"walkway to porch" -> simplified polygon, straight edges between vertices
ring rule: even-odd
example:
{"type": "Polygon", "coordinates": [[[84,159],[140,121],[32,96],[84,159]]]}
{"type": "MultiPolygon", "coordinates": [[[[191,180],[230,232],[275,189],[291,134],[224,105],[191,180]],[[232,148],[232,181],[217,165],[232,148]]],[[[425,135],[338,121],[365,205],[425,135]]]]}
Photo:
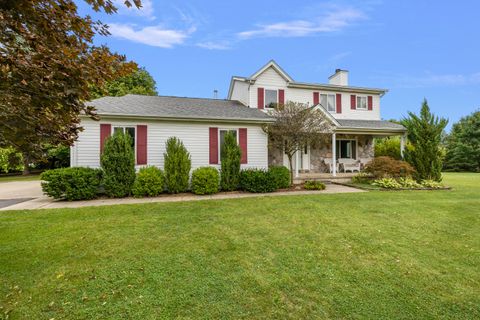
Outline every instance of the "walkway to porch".
{"type": "Polygon", "coordinates": [[[333,176],[332,173],[300,173],[299,172],[298,177],[294,177],[294,183],[297,184],[302,183],[307,180],[315,180],[327,182],[344,182],[348,181],[354,176],[358,174],[358,172],[350,173],[352,172],[348,172],[346,173],[336,173],[336,176],[333,176]]]}

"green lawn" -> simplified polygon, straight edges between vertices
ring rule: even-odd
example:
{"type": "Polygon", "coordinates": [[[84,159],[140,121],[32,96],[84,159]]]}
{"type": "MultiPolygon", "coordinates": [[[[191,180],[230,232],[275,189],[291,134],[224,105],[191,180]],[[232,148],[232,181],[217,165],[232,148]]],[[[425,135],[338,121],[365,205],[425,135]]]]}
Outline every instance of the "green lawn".
{"type": "Polygon", "coordinates": [[[375,191],[359,194],[320,195],[258,198],[161,204],[128,205],[105,207],[0,213],[0,319],[8,313],[11,319],[157,319],[161,318],[200,319],[225,319],[234,318],[257,319],[354,318],[383,319],[480,319],[480,174],[445,174],[445,183],[453,187],[452,191],[375,191]]]}
{"type": "Polygon", "coordinates": [[[4,182],[23,181],[27,181],[40,180],[40,174],[32,174],[28,175],[18,175],[4,176],[0,176],[0,183],[4,182]]]}

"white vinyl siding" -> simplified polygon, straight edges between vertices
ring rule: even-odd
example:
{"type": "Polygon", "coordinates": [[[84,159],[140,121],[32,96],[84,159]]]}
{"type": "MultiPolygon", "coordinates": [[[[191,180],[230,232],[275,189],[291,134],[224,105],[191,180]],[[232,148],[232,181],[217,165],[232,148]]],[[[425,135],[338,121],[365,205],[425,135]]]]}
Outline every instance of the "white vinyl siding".
{"type": "MultiPolygon", "coordinates": [[[[252,167],[253,168],[268,168],[268,155],[267,136],[263,131],[260,124],[227,123],[203,122],[160,121],[126,120],[122,121],[103,118],[99,122],[83,118],[81,124],[85,130],[79,134],[79,137],[72,148],[71,166],[100,167],[100,123],[109,123],[114,127],[121,126],[134,127],[137,125],[147,125],[147,164],[157,166],[163,169],[164,162],[163,158],[166,140],[170,137],[176,136],[182,141],[187,149],[190,153],[192,162],[192,170],[201,166],[209,166],[209,127],[217,127],[220,129],[227,129],[236,130],[239,128],[247,128],[248,164],[242,164],[242,168],[252,167]]],[[[219,164],[215,166],[219,169],[219,164]]]]}

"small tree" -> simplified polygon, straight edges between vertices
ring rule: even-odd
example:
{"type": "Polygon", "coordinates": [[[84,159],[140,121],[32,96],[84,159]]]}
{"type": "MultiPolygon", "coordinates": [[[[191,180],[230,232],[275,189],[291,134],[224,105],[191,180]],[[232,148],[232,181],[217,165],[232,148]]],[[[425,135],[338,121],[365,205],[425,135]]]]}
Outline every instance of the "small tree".
{"type": "Polygon", "coordinates": [[[190,155],[181,141],[175,137],[170,137],[166,143],[166,153],[164,153],[164,160],[165,182],[168,192],[175,193],[184,192],[188,190],[189,184],[189,177],[191,166],[191,162],[190,155]]]}
{"type": "Polygon", "coordinates": [[[397,160],[402,160],[401,151],[401,147],[400,138],[397,136],[394,137],[378,138],[375,139],[375,144],[374,153],[375,157],[385,156],[390,157],[397,160]]]}
{"type": "Polygon", "coordinates": [[[237,189],[239,184],[240,172],[241,149],[237,143],[234,133],[230,131],[226,133],[224,138],[224,142],[221,148],[221,186],[222,190],[227,191],[232,191],[237,189]]]}
{"type": "Polygon", "coordinates": [[[447,170],[458,171],[471,171],[476,172],[480,171],[480,111],[476,111],[468,116],[463,118],[458,122],[454,124],[451,132],[447,139],[446,148],[446,159],[445,167],[447,170]]]}
{"type": "Polygon", "coordinates": [[[111,197],[124,197],[129,195],[136,177],[135,170],[135,159],[132,144],[132,140],[129,134],[125,134],[121,132],[117,132],[108,138],[107,139],[101,157],[101,166],[104,172],[103,184],[107,195],[111,197]]]}
{"type": "Polygon", "coordinates": [[[405,160],[411,164],[416,169],[415,178],[418,180],[428,180],[441,181],[441,172],[443,159],[441,147],[442,134],[444,129],[448,123],[448,120],[437,117],[431,113],[426,98],[422,104],[420,115],[409,112],[409,117],[402,120],[402,124],[408,129],[407,138],[411,146],[405,150],[405,160]]]}
{"type": "Polygon", "coordinates": [[[328,140],[328,133],[332,132],[332,125],[321,110],[317,108],[312,108],[302,104],[288,101],[285,105],[278,105],[277,109],[271,112],[271,115],[277,120],[273,123],[265,126],[264,130],[269,136],[269,147],[283,150],[287,156],[289,161],[290,174],[291,182],[293,182],[293,163],[292,159],[296,152],[302,150],[305,145],[309,145],[313,147],[328,140]]]}

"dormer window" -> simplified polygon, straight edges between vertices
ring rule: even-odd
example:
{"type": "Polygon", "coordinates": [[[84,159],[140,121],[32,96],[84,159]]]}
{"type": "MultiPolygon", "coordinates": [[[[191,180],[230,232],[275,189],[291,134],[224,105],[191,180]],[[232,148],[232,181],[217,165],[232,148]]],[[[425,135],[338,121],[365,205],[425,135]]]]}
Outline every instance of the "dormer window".
{"type": "Polygon", "coordinates": [[[265,89],[265,108],[274,108],[277,106],[278,102],[278,92],[277,90],[265,89]]]}
{"type": "Polygon", "coordinates": [[[356,109],[368,110],[367,109],[367,97],[365,96],[357,96],[357,100],[356,109]]]}
{"type": "Polygon", "coordinates": [[[330,112],[336,112],[336,107],[335,94],[320,94],[320,104],[330,112]]]}

